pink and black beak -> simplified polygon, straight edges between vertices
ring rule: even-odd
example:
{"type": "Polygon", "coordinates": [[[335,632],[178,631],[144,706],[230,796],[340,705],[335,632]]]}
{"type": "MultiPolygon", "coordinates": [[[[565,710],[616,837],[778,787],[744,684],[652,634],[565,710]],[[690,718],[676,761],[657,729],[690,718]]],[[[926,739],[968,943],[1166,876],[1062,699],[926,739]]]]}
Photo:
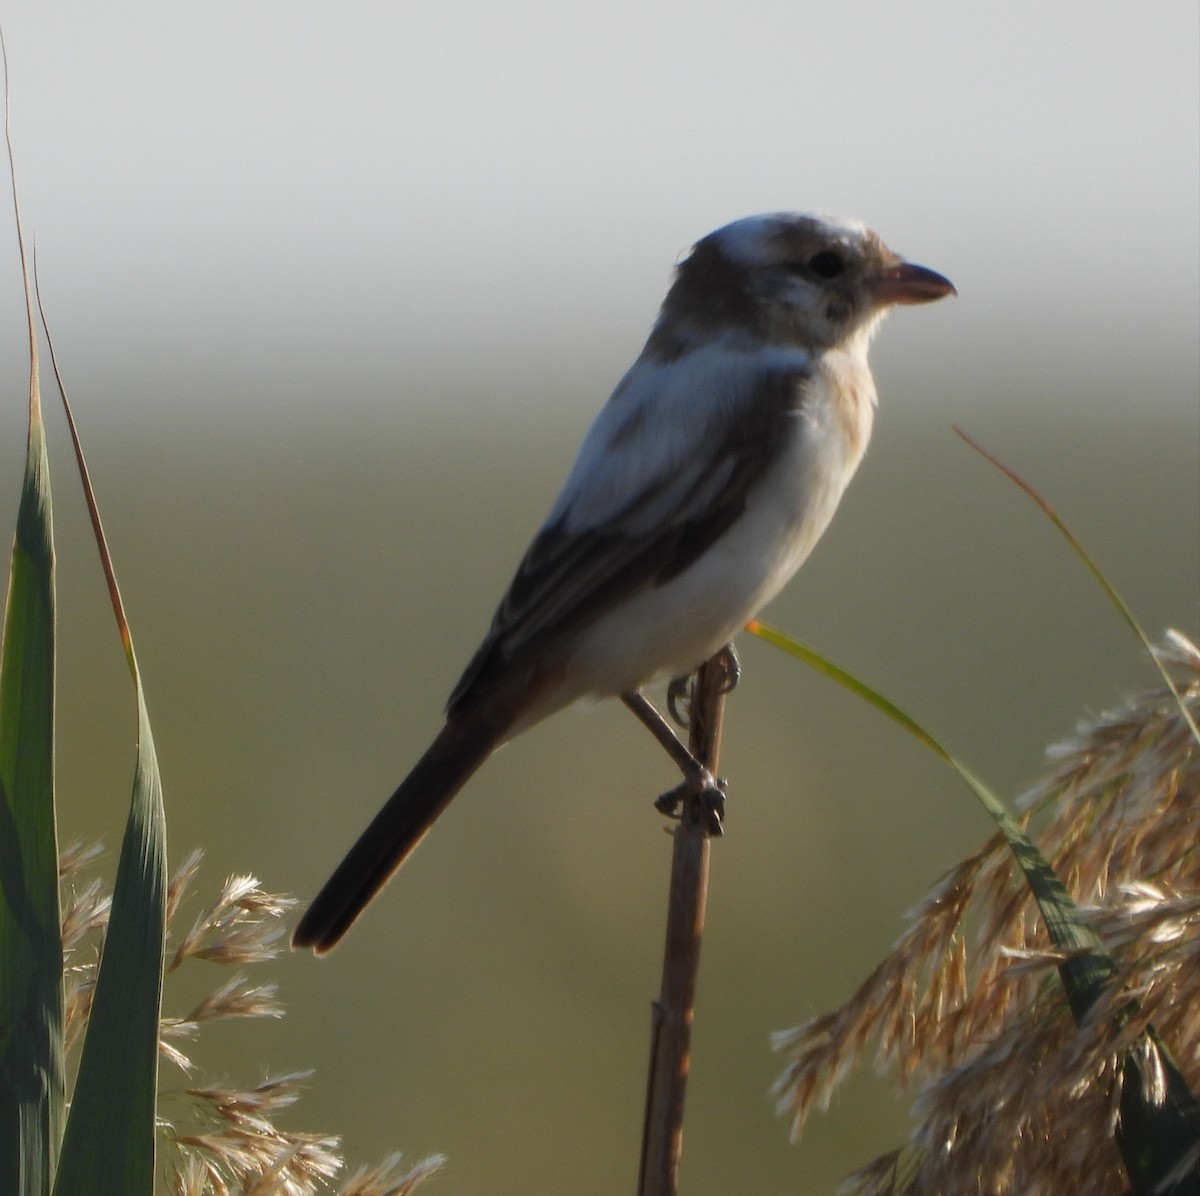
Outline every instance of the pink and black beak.
{"type": "Polygon", "coordinates": [[[926,303],[957,293],[953,284],[941,274],[919,265],[897,260],[895,264],[887,267],[869,284],[875,303],[880,307],[926,303]]]}

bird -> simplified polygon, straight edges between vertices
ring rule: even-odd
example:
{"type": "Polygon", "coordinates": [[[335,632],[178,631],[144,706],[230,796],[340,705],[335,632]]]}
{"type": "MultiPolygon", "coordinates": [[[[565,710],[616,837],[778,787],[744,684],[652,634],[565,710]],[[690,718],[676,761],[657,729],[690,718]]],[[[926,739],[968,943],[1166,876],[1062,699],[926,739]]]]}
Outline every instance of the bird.
{"type": "Polygon", "coordinates": [[[619,697],[671,753],[689,786],[719,789],[642,692],[653,682],[685,678],[723,649],[797,571],[826,529],[868,446],[877,399],[867,351],[884,315],[894,306],[927,303],[958,292],[945,276],[900,258],[859,220],[781,211],[738,219],[701,238],[679,264],[644,347],[595,418],[541,529],[536,533],[494,615],[490,628],[450,696],[440,732],[312,901],[293,933],[292,946],[325,954],[342,938],[488,756],[505,742],[579,699],[619,697]]]}

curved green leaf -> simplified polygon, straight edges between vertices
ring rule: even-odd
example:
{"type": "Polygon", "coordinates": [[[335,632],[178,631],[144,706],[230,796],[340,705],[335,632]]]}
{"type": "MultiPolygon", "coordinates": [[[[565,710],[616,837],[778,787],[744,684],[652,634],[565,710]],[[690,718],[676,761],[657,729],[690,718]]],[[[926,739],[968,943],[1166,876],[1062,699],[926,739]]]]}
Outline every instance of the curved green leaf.
{"type": "Polygon", "coordinates": [[[1077,1018],[1081,1018],[1116,972],[1114,963],[1103,951],[1095,934],[1080,918],[1076,905],[1054,871],[1000,799],[921,725],[882,695],[823,656],[782,633],[755,621],[747,625],[748,631],[809,665],[865,700],[926,745],[957,772],[999,827],[1025,876],[1041,912],[1053,945],[1070,956],[1060,968],[1071,1006],[1077,1018]]]}
{"type": "Polygon", "coordinates": [[[53,543],[49,480],[43,431],[36,403],[32,403],[25,476],[14,543],[0,659],[0,1191],[29,1196],[44,1196],[50,1189],[61,1135],[64,1097],[62,955],[59,909],[53,771],[55,632],[53,543]]]}
{"type": "Polygon", "coordinates": [[[59,1165],[55,1196],[93,1196],[97,1193],[150,1196],[154,1185],[156,1087],[165,908],[165,828],[160,779],[141,687],[135,676],[139,722],[139,747],[131,809],[121,851],[108,930],[59,1165]]]}
{"type": "Polygon", "coordinates": [[[91,1196],[95,1193],[119,1193],[123,1196],[152,1196],[154,1183],[158,1042],[164,947],[166,887],[166,834],[160,775],[133,643],[74,419],[57,365],[53,343],[42,317],[60,397],[74,446],[78,470],[114,612],[134,684],[138,719],[138,749],[132,799],[120,856],[109,923],[54,1190],[55,1196],[91,1196]]]}
{"type": "Polygon", "coordinates": [[[66,1129],[63,1135],[62,957],[53,794],[53,560],[47,464],[40,408],[36,305],[27,262],[9,140],[9,166],[24,282],[30,346],[30,446],[13,562],[0,685],[0,983],[0,1191],[29,1196],[65,1196],[153,1196],[158,1043],[166,890],[165,829],[159,772],[133,647],[75,425],[55,361],[54,370],[75,449],[78,469],[110,595],[134,683],[138,721],[138,753],[131,806],[119,862],[108,929],[66,1129]]]}
{"type": "MultiPolygon", "coordinates": [[[[1048,862],[999,799],[922,726],[886,698],[820,654],[777,631],[754,620],[745,629],[809,665],[868,702],[922,742],[958,773],[1000,828],[1036,900],[1053,944],[1067,956],[1058,968],[1074,1019],[1080,1023],[1116,975],[1116,966],[1091,929],[1082,920],[1075,903],[1048,862]]],[[[1188,1155],[1200,1138],[1200,1106],[1187,1081],[1154,1028],[1150,1027],[1122,1060],[1117,1140],[1135,1196],[1196,1196],[1200,1191],[1200,1163],[1188,1155]]],[[[1115,1015],[1119,1022],[1133,1005],[1115,1015]]]]}
{"type": "Polygon", "coordinates": [[[1002,473],[1036,503],[1080,559],[1123,620],[1138,638],[1174,699],[1178,708],[1194,739],[1200,745],[1200,730],[1169,671],[1155,650],[1147,634],[1127,604],[1082,543],[1052,506],[1037,490],[997,457],[979,444],[960,428],[955,426],[954,431],[964,442],[1002,473]]]}
{"type": "Polygon", "coordinates": [[[30,281],[12,163],[5,46],[0,36],[0,57],[4,72],[4,127],[26,305],[29,353],[28,432],[25,469],[12,556],[0,659],[0,1191],[27,1196],[45,1196],[53,1180],[62,1132],[64,1092],[62,959],[54,798],[55,584],[50,479],[40,401],[38,347],[30,281]]]}

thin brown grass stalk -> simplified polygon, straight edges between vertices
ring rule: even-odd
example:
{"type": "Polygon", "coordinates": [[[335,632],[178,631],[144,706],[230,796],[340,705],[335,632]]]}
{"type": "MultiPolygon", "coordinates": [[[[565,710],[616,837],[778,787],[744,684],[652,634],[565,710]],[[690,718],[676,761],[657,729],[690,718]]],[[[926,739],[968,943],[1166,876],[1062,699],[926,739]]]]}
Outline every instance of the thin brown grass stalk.
{"type": "MultiPolygon", "coordinates": [[[[1031,898],[1002,840],[994,839],[950,871],[912,914],[897,945],[841,1008],[774,1037],[790,1062],[774,1089],[794,1138],[852,1070],[872,1054],[877,1069],[894,1072],[913,1093],[914,1126],[904,1148],[872,1162],[846,1180],[844,1196],[974,1192],[1028,1196],[1122,1196],[1130,1187],[1115,1140],[1124,1058],[1138,1051],[1145,1075],[1162,1074],[1158,1043],[1167,1047],[1194,1092],[1200,1087],[1200,750],[1173,695],[1161,685],[1078,727],[1072,738],[1048,750],[1048,771],[1020,802],[1041,846],[1116,963],[1119,975],[1077,1027],[1055,970],[1063,956],[1050,948],[1031,898]]],[[[1175,632],[1159,651],[1193,716],[1200,711],[1200,649],[1175,632]]],[[[1181,1175],[1198,1160],[1180,1159],[1181,1175]]]]}
{"type": "MultiPolygon", "coordinates": [[[[373,1168],[361,1168],[335,1186],[344,1165],[337,1136],[282,1129],[277,1121],[296,1103],[311,1072],[298,1072],[270,1077],[248,1088],[195,1081],[201,1069],[193,1058],[195,1042],[209,1025],[232,1018],[279,1018],[284,1012],[273,983],[251,983],[243,970],[276,958],[286,935],[285,919],[297,902],[263,891],[253,876],[228,877],[214,901],[198,913],[184,932],[178,933],[179,918],[201,864],[202,852],[193,852],[172,877],[167,892],[168,959],[164,1009],[170,1004],[170,977],[197,959],[237,969],[185,1011],[161,1017],[159,1046],[163,1058],[193,1082],[159,1097],[163,1190],[175,1196],[308,1196],[335,1191],[340,1196],[407,1196],[444,1161],[437,1155],[405,1167],[396,1153],[373,1168]]],[[[83,875],[100,851],[72,846],[60,858],[60,874],[69,886],[62,905],[68,1043],[78,1042],[86,1028],[92,990],[111,899],[99,882],[83,875]]]]}
{"type": "MultiPolygon", "coordinates": [[[[699,796],[690,793],[684,801],[674,830],[661,993],[653,1008],[651,1054],[644,1118],[641,1161],[638,1184],[638,1196],[673,1196],[677,1191],[683,1140],[684,1107],[690,1063],[690,1046],[701,942],[705,923],[711,838],[713,831],[712,814],[699,796]]],[[[718,766],[725,696],[730,685],[730,669],[736,667],[724,652],[702,666],[690,683],[688,705],[689,745],[690,753],[714,775],[718,766]]]]}

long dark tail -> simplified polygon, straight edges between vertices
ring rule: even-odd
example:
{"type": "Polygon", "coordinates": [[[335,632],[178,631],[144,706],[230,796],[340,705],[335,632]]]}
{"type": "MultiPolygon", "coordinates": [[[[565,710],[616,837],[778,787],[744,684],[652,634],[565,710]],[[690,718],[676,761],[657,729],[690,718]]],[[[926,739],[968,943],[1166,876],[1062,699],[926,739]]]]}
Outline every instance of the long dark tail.
{"type": "Polygon", "coordinates": [[[423,838],[437,818],[503,738],[510,718],[478,717],[482,712],[472,712],[452,717],[420,760],[372,821],[310,905],[292,935],[292,947],[313,949],[319,955],[332,949],[423,838]]]}

